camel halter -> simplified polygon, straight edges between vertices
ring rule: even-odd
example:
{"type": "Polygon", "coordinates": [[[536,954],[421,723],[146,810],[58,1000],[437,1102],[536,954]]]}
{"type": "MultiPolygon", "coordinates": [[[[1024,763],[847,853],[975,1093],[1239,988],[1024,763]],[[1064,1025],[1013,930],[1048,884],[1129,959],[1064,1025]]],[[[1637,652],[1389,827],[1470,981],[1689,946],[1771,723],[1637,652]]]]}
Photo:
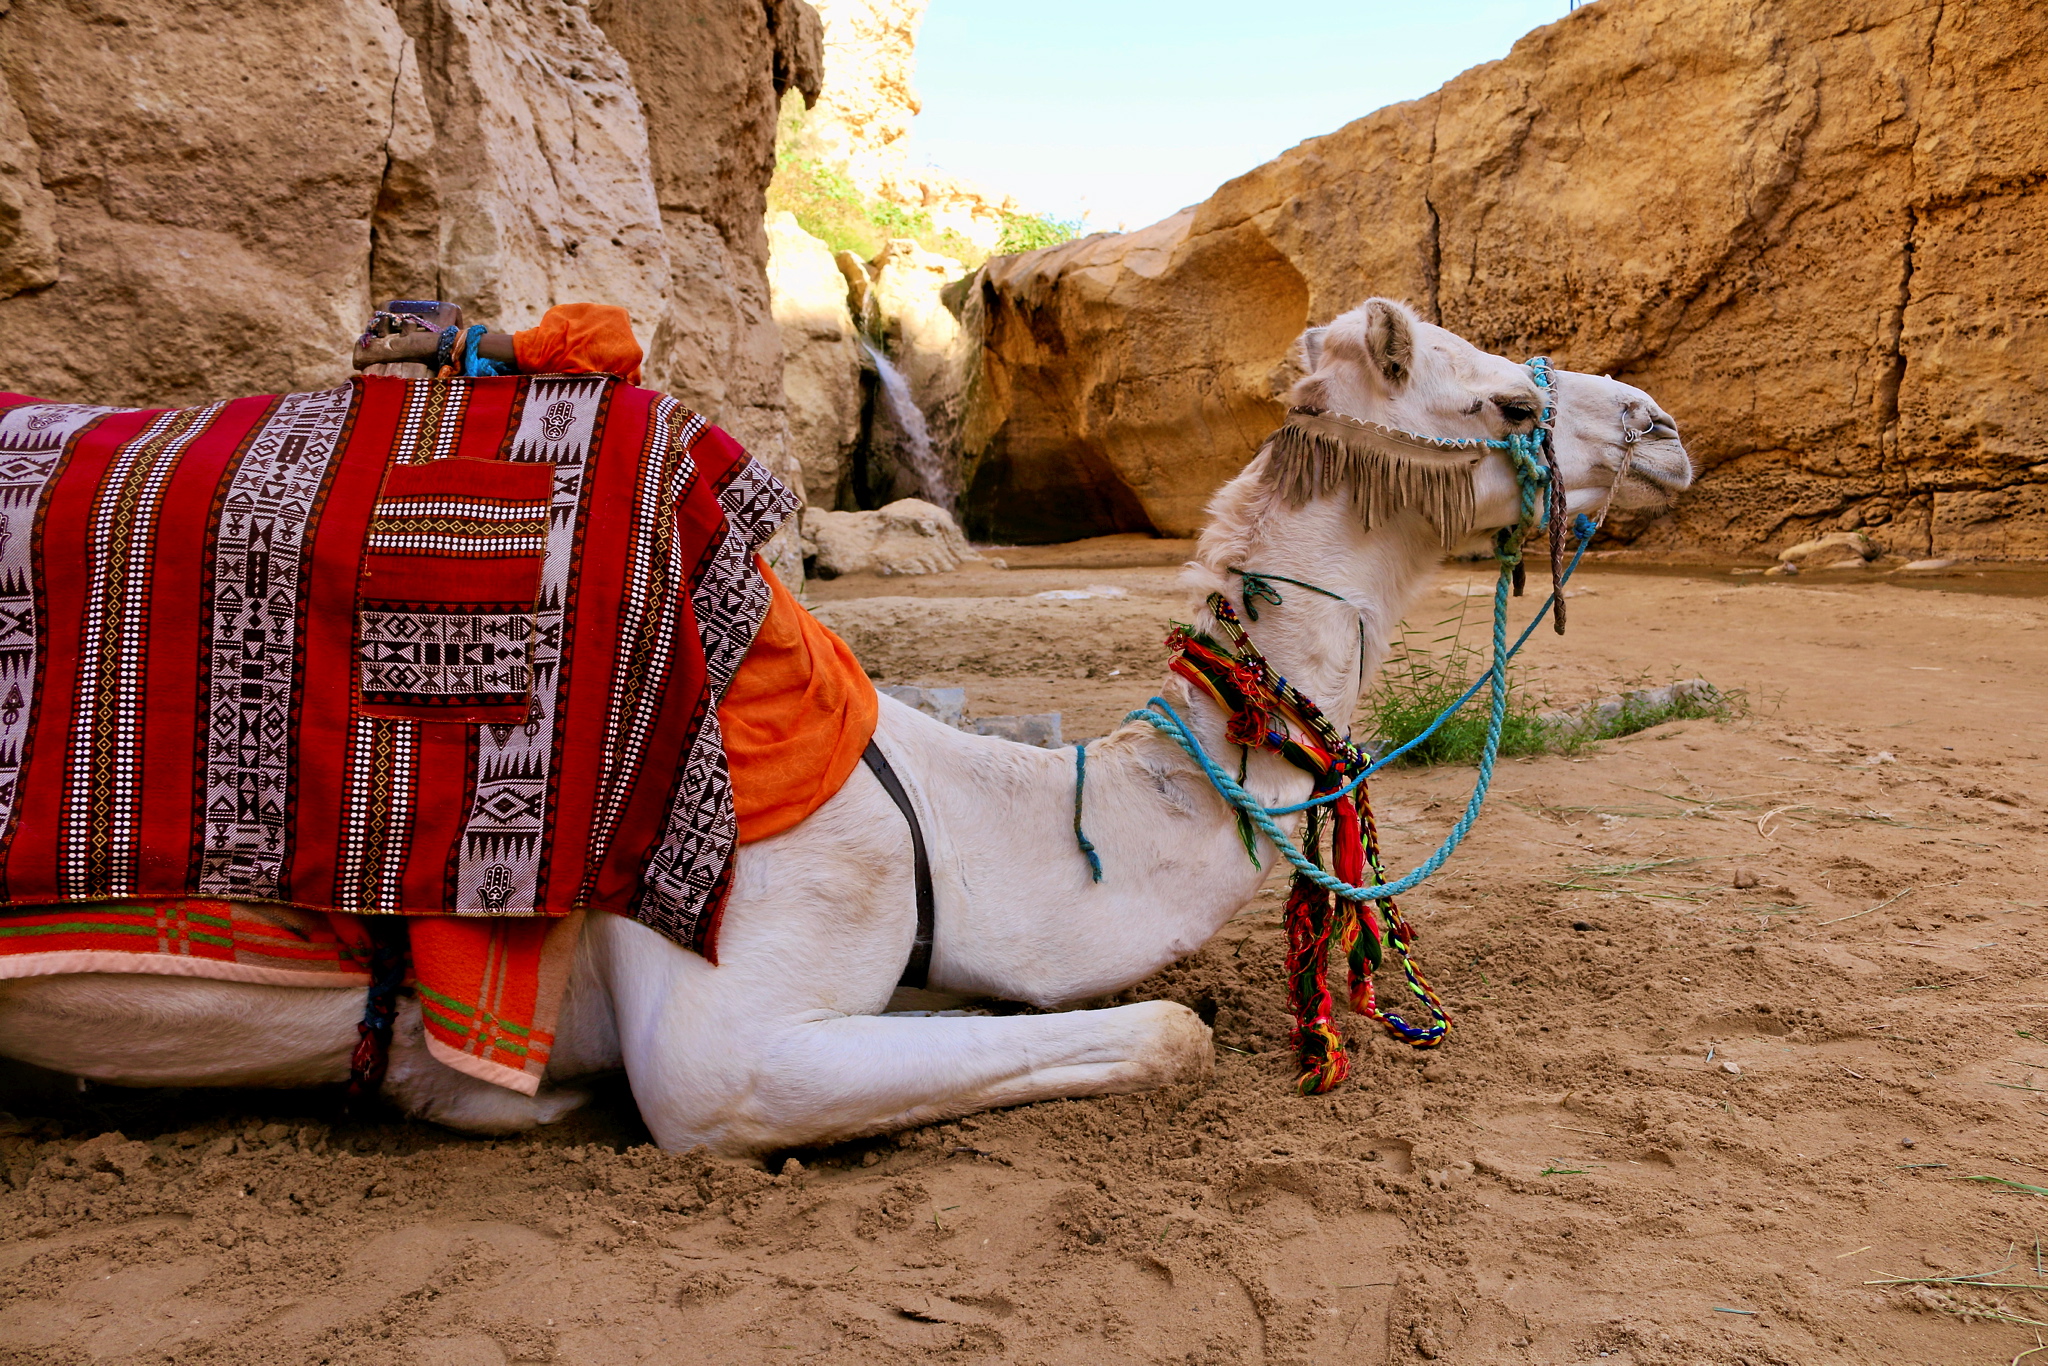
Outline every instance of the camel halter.
{"type": "MultiPolygon", "coordinates": [[[[1547,400],[1536,433],[1483,441],[1447,441],[1348,419],[1336,420],[1366,430],[1372,450],[1388,439],[1435,451],[1507,451],[1519,490],[1519,520],[1497,536],[1491,663],[1485,675],[1411,740],[1376,760],[1338,733],[1315,704],[1277,673],[1244,633],[1235,611],[1219,592],[1207,600],[1223,642],[1179,624],[1168,637],[1174,672],[1225,707],[1228,741],[1277,753],[1315,778],[1316,792],[1305,802],[1268,808],[1211,758],[1185,720],[1160,696],[1125,719],[1145,722],[1177,741],[1234,810],[1247,853],[1257,866],[1255,831],[1266,836],[1297,871],[1285,913],[1290,937],[1286,966],[1294,1012],[1300,1094],[1320,1094],[1343,1082],[1350,1068],[1326,979],[1329,944],[1335,937],[1349,961],[1349,1004],[1411,1047],[1434,1048],[1446,1039],[1452,1020],[1410,955],[1413,932],[1394,900],[1435,873],[1470,833],[1490,788],[1506,715],[1507,665],[1548,612],[1564,631],[1563,590],[1605,518],[1630,462],[1626,452],[1596,520],[1582,514],[1571,523],[1580,544],[1567,565],[1564,556],[1565,496],[1551,438],[1555,409],[1548,361],[1540,356],[1527,364],[1547,400]],[[1490,714],[1474,789],[1464,811],[1441,845],[1411,872],[1392,881],[1386,879],[1365,780],[1426,739],[1483,686],[1490,689],[1490,714]],[[1522,547],[1530,532],[1549,523],[1553,589],[1511,647],[1507,641],[1508,596],[1523,591],[1522,547]],[[1409,991],[1431,1014],[1427,1025],[1412,1025],[1377,1004],[1370,975],[1382,962],[1381,937],[1399,958],[1409,991]],[[1287,838],[1275,818],[1307,811],[1302,848],[1287,838]],[[1328,869],[1320,854],[1321,825],[1334,822],[1328,869]]],[[[1363,467],[1340,472],[1337,457],[1358,458],[1350,442],[1332,438],[1329,414],[1294,414],[1287,429],[1303,431],[1293,472],[1318,491],[1341,477],[1353,488],[1372,491],[1358,500],[1367,523],[1395,508],[1378,494],[1403,480],[1400,474],[1372,482],[1363,467]]],[[[1272,582],[1286,582],[1344,601],[1327,589],[1273,575],[1236,570],[1247,615],[1257,620],[1257,602],[1281,603],[1272,582]]],[[[1439,534],[1449,545],[1470,531],[1469,519],[1451,536],[1468,504],[1440,482],[1430,488],[1439,534]]],[[[1102,881],[1099,857],[1080,829],[1086,748],[1076,745],[1075,832],[1096,881],[1102,881]]],[[[1478,455],[1451,468],[1470,479],[1478,455]]]]}

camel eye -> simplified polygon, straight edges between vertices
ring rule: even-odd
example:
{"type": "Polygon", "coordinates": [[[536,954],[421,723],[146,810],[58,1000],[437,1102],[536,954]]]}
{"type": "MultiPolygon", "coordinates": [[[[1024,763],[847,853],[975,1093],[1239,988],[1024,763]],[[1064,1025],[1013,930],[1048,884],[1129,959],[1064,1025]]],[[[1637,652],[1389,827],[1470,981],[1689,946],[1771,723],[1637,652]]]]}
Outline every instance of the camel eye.
{"type": "Polygon", "coordinates": [[[1533,421],[1537,415],[1533,406],[1517,401],[1505,401],[1495,400],[1504,419],[1512,424],[1517,425],[1533,421]]]}

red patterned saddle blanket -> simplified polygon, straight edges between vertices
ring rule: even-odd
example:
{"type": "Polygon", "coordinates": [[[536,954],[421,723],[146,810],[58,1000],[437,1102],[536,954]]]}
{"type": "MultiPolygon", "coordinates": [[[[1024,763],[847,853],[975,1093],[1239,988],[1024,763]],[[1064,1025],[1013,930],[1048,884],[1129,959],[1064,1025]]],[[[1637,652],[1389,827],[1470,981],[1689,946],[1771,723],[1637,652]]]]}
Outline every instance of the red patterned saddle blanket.
{"type": "Polygon", "coordinates": [[[30,975],[36,954],[114,953],[121,936],[202,976],[207,934],[258,956],[257,943],[320,940],[328,974],[348,967],[347,927],[319,935],[314,917],[380,914],[451,918],[415,940],[469,934],[465,961],[485,962],[498,947],[539,975],[548,920],[597,909],[628,915],[711,957],[737,833],[716,707],[770,606],[754,557],[797,500],[726,435],[665,396],[600,375],[414,381],[365,376],[333,391],[243,398],[182,410],[112,410],[0,395],[0,975],[30,975]]]}

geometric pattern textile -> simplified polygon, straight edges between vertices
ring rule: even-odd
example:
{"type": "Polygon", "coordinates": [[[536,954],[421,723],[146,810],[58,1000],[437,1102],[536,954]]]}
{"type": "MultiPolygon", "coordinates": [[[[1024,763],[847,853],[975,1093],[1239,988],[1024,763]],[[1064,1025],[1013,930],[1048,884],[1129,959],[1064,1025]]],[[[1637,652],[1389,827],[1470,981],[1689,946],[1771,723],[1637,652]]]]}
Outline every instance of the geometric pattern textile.
{"type": "MultiPolygon", "coordinates": [[[[730,880],[735,821],[716,708],[770,601],[753,558],[797,501],[731,439],[668,397],[602,375],[408,380],[366,376],[324,393],[248,397],[171,411],[86,408],[0,394],[0,908],[119,906],[139,915],[208,902],[326,913],[558,918],[593,909],[632,916],[715,961],[717,924],[730,880]]],[[[480,1058],[514,1035],[479,1019],[480,1058]]]]}

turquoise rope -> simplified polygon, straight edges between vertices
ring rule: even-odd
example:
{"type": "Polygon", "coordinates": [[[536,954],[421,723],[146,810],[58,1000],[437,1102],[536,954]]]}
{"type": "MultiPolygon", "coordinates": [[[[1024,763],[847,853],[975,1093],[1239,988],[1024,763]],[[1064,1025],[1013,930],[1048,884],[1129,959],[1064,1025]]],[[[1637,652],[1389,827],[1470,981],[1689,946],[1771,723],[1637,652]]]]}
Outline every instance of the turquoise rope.
{"type": "Polygon", "coordinates": [[[1102,864],[1096,848],[1083,832],[1082,824],[1086,753],[1085,744],[1078,742],[1074,745],[1076,772],[1074,806],[1074,833],[1079,847],[1089,865],[1093,882],[1100,883],[1103,878],[1102,864]]]}
{"type": "Polygon", "coordinates": [[[492,360],[478,354],[475,348],[488,329],[481,325],[472,325],[464,331],[455,348],[454,364],[459,373],[465,377],[493,377],[518,373],[515,366],[492,360]]]}
{"type": "MultiPolygon", "coordinates": [[[[1426,728],[1403,744],[1374,760],[1343,786],[1328,794],[1287,806],[1266,808],[1268,815],[1281,816],[1329,804],[1348,794],[1367,779],[1425,741],[1484,687],[1491,675],[1483,675],[1455,701],[1437,715],[1426,728]]],[[[1578,517],[1573,530],[1581,541],[1566,569],[1564,577],[1546,598],[1508,652],[1510,660],[1517,654],[1544,619],[1556,596],[1575,571],[1597,530],[1591,520],[1582,513],[1578,517]]]]}
{"type": "Polygon", "coordinates": [[[1463,841],[1480,814],[1492,780],[1506,709],[1506,618],[1509,576],[1505,565],[1495,588],[1494,657],[1486,678],[1490,688],[1491,713],[1474,790],[1465,810],[1442,844],[1410,873],[1391,883],[1353,886],[1318,867],[1287,838],[1263,805],[1212,761],[1186,724],[1162,697],[1151,698],[1148,708],[1130,712],[1126,721],[1143,720],[1175,740],[1197,762],[1225,800],[1264,833],[1298,873],[1344,900],[1357,901],[1385,899],[1406,893],[1435,873],[1463,841]]]}

